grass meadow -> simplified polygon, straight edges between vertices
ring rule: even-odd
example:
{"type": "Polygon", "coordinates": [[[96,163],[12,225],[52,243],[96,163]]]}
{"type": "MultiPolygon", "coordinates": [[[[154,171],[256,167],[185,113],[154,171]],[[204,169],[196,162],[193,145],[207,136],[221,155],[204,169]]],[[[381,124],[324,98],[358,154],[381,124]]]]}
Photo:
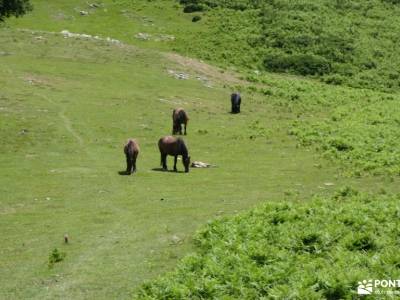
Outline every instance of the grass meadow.
{"type": "MultiPolygon", "coordinates": [[[[207,29],[204,24],[194,25],[173,1],[160,2],[132,1],[102,2],[104,6],[89,12],[89,16],[79,16],[79,10],[88,9],[85,1],[55,1],[33,1],[36,10],[24,18],[11,20],[0,28],[0,189],[0,229],[2,240],[0,251],[0,299],[100,299],[131,298],[143,283],[173,270],[179,260],[187,254],[201,251],[194,233],[209,221],[222,223],[232,216],[264,204],[306,207],[315,193],[328,200],[340,188],[350,185],[362,193],[399,193],[397,158],[394,154],[393,164],[386,164],[377,153],[388,155],[396,145],[396,111],[393,103],[399,96],[378,92],[327,85],[314,80],[290,75],[265,74],[245,79],[197,60],[167,53],[182,43],[182,36],[194,36],[207,29]],[[185,107],[189,115],[188,134],[185,138],[192,159],[213,164],[215,168],[191,169],[190,173],[161,172],[157,142],[160,137],[171,133],[172,108],[185,107]],[[363,144],[355,142],[363,135],[366,123],[360,107],[367,107],[361,100],[366,94],[371,99],[383,99],[381,107],[369,106],[367,123],[374,120],[374,110],[389,111],[383,125],[378,122],[371,133],[365,136],[366,142],[383,132],[388,134],[381,151],[371,154],[376,160],[372,167],[363,165],[371,156],[359,156],[353,149],[362,152],[363,144]],[[126,168],[122,145],[130,136],[138,139],[141,149],[137,164],[138,172],[131,177],[118,174],[126,168]],[[230,115],[229,95],[233,89],[241,89],[243,97],[242,114],[230,115]],[[117,38],[122,44],[87,38],[64,38],[60,30],[117,38]],[[173,34],[176,41],[140,40],[134,35],[144,31],[160,38],[173,34]],[[351,145],[351,150],[331,141],[330,128],[336,128],[337,139],[351,145]],[[346,121],[337,127],[332,113],[346,121]],[[325,135],[315,136],[315,126],[320,126],[325,135]],[[188,80],[176,79],[179,73],[188,74],[188,80]],[[63,242],[64,234],[69,234],[69,244],[63,242]],[[357,113],[344,113],[349,106],[357,113]]],[[[177,170],[184,171],[180,160],[177,170]]],[[[171,170],[173,160],[169,158],[168,165],[171,170]]],[[[356,207],[357,197],[351,199],[356,207]]]]}

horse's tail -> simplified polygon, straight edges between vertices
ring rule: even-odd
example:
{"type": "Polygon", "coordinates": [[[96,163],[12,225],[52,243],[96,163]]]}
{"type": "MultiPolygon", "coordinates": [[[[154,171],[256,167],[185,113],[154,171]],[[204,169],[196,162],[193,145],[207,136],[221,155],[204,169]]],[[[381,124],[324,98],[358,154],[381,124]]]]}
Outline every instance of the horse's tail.
{"type": "Polygon", "coordinates": [[[184,111],[184,115],[186,120],[187,123],[189,120],[188,113],[187,115],[186,111],[184,111]]]}
{"type": "Polygon", "coordinates": [[[134,156],[135,149],[135,145],[134,141],[130,139],[127,143],[125,147],[125,152],[128,157],[131,158],[134,156]]]}

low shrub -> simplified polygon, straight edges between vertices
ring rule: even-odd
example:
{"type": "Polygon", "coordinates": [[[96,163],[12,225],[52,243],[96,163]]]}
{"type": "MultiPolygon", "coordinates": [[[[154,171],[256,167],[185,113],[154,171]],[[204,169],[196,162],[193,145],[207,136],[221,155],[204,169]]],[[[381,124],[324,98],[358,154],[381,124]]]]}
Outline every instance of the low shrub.
{"type": "Polygon", "coordinates": [[[197,15],[192,18],[192,22],[197,22],[201,20],[202,19],[201,16],[197,15]]]}
{"type": "Polygon", "coordinates": [[[295,73],[301,75],[321,75],[329,73],[331,69],[330,63],[324,58],[319,56],[307,54],[281,55],[276,54],[274,55],[269,55],[265,58],[264,63],[265,68],[269,71],[278,72],[290,72],[295,73]]]}
{"type": "Polygon", "coordinates": [[[184,7],[184,12],[186,13],[201,12],[206,10],[207,8],[207,7],[201,4],[190,4],[184,7]]]}
{"type": "Polygon", "coordinates": [[[66,255],[66,253],[60,251],[56,248],[54,248],[50,254],[49,256],[48,263],[48,267],[51,268],[57,263],[63,261],[66,255]]]}

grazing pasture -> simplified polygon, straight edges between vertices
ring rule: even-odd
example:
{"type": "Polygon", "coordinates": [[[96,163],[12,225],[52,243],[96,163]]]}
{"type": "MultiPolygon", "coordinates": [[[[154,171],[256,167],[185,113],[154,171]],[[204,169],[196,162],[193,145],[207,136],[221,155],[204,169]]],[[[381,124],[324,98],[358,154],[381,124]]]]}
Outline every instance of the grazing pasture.
{"type": "MultiPolygon", "coordinates": [[[[142,283],[172,270],[180,258],[194,250],[193,233],[210,220],[217,219],[218,232],[224,233],[224,224],[231,224],[234,231],[237,220],[253,216],[251,212],[232,219],[223,218],[259,205],[267,205],[272,211],[288,205],[293,211],[307,209],[307,203],[315,192],[327,199],[310,203],[320,207],[332,200],[331,193],[344,185],[351,185],[361,192],[399,192],[398,159],[398,95],[330,85],[289,75],[250,73],[242,78],[197,60],[155,50],[177,50],[182,54],[194,55],[214,61],[230,69],[229,62],[235,62],[239,66],[248,65],[246,61],[239,62],[228,53],[214,52],[214,45],[223,49],[225,45],[208,42],[195,50],[187,41],[202,34],[210,34],[209,28],[222,11],[203,16],[200,22],[191,23],[192,15],[185,15],[175,1],[103,1],[100,8],[88,8],[86,1],[53,1],[35,0],[32,14],[0,28],[0,227],[2,241],[0,252],[0,298],[67,299],[102,299],[129,298],[142,283]],[[216,168],[192,168],[189,173],[159,172],[160,156],[157,140],[171,132],[171,110],[179,106],[190,112],[190,133],[185,138],[193,161],[205,161],[216,168]],[[121,150],[128,137],[135,137],[141,146],[135,176],[119,176],[126,168],[126,158],[121,150]],[[231,116],[229,98],[232,89],[243,94],[242,113],[231,116]],[[80,10],[88,10],[88,15],[81,15],[80,10]],[[81,36],[79,32],[99,37],[81,36]]],[[[396,197],[371,196],[370,201],[386,201],[394,208],[396,197]]],[[[350,196],[344,200],[357,204],[359,198],[350,196]]],[[[156,282],[151,288],[155,294],[162,290],[156,282]]],[[[389,240],[379,239],[377,246],[389,244],[389,240]]],[[[321,214],[313,220],[319,224],[321,214]]],[[[165,277],[169,285],[173,277],[165,277]]]]}
{"type": "MultiPolygon", "coordinates": [[[[2,29],[0,33],[1,57],[0,68],[1,181],[0,226],[2,234],[2,246],[0,252],[0,298],[107,298],[128,297],[137,285],[171,268],[180,257],[191,249],[191,236],[198,226],[219,216],[232,214],[266,200],[273,201],[294,195],[298,196],[332,188],[323,183],[342,184],[336,169],[310,152],[299,149],[286,133],[291,117],[287,112],[279,112],[257,95],[247,96],[246,111],[235,117],[229,114],[229,90],[220,82],[214,81],[215,88],[207,88],[195,75],[196,70],[180,66],[155,52],[141,50],[132,46],[75,38],[66,39],[60,34],[33,33],[2,29]],[[208,161],[219,168],[193,169],[189,174],[152,171],[161,163],[156,140],[171,130],[171,111],[177,104],[191,111],[191,133],[186,139],[193,160],[208,161]],[[140,162],[135,176],[120,176],[117,172],[126,170],[125,158],[121,149],[129,136],[136,137],[141,146],[140,162]],[[167,72],[172,69],[191,74],[189,80],[179,80],[167,72]],[[48,263],[54,248],[58,248],[52,269],[48,263]],[[64,243],[64,234],[69,236],[68,244],[64,243]]],[[[367,185],[372,189],[380,185],[375,179],[367,185]]],[[[365,185],[361,180],[354,184],[365,185]]]]}

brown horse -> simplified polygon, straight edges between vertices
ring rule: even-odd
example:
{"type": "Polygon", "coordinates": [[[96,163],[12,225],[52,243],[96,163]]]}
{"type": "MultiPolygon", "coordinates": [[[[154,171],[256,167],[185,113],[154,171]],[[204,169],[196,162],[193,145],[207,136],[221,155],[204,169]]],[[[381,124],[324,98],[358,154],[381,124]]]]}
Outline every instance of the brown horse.
{"type": "Polygon", "coordinates": [[[173,126],[172,133],[173,135],[177,133],[180,133],[178,134],[182,135],[182,126],[180,125],[184,124],[184,132],[185,136],[187,134],[186,130],[187,124],[189,119],[187,114],[182,108],[178,108],[173,110],[172,118],[173,120],[173,126]]]}
{"type": "Polygon", "coordinates": [[[176,165],[177,163],[177,159],[178,155],[182,155],[182,161],[185,168],[185,172],[189,172],[190,158],[188,155],[188,150],[184,142],[181,138],[177,138],[172,136],[165,136],[158,141],[158,145],[161,155],[161,164],[164,170],[167,170],[167,155],[174,156],[174,171],[177,171],[176,165]]]}
{"type": "Polygon", "coordinates": [[[136,170],[136,160],[138,156],[140,149],[137,141],[133,139],[129,139],[124,147],[124,151],[126,158],[127,166],[126,173],[129,174],[134,173],[136,170]]]}

